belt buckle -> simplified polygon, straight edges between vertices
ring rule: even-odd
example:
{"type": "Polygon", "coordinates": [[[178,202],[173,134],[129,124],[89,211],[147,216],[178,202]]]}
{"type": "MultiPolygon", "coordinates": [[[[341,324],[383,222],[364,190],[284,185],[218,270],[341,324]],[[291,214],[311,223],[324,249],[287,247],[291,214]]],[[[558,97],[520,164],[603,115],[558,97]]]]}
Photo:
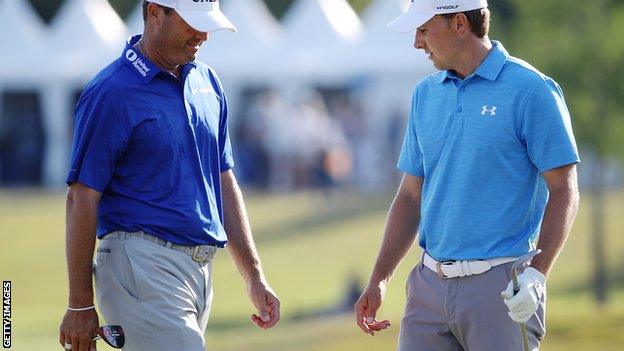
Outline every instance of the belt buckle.
{"type": "Polygon", "coordinates": [[[193,249],[192,258],[193,260],[199,263],[205,263],[211,260],[213,256],[213,253],[211,253],[211,247],[210,247],[206,245],[199,245],[201,246],[197,246],[193,249]]]}
{"type": "Polygon", "coordinates": [[[444,279],[449,278],[443,272],[441,268],[443,264],[444,265],[452,265],[455,263],[452,261],[446,261],[442,262],[436,262],[436,267],[438,275],[440,278],[444,279]]]}

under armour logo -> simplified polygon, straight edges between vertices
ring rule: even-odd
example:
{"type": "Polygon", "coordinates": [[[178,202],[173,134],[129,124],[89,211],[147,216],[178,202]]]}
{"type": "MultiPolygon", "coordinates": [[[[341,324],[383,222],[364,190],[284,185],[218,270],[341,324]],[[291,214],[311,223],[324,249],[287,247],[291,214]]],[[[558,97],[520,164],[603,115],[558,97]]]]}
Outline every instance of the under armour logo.
{"type": "Polygon", "coordinates": [[[481,115],[486,115],[484,114],[489,113],[491,117],[492,116],[496,115],[497,106],[493,106],[489,110],[487,105],[484,105],[482,108],[481,115]]]}

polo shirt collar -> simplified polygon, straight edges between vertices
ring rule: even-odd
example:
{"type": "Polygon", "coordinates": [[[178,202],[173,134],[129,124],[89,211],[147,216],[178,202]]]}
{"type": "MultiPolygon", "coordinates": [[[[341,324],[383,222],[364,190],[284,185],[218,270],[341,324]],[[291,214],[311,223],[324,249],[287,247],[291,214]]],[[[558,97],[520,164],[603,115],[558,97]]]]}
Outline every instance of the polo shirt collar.
{"type": "Polygon", "coordinates": [[[498,76],[502,70],[505,64],[509,57],[508,53],[501,43],[498,41],[492,41],[493,46],[485,60],[480,65],[475,72],[475,74],[480,76],[485,79],[492,81],[495,81],[498,76]]]}
{"type": "Polygon", "coordinates": [[[153,63],[138,50],[138,49],[133,46],[142,38],[141,34],[128,38],[121,58],[124,63],[146,83],[150,82],[161,70],[158,66],[153,63]]]}
{"type": "MultiPolygon", "coordinates": [[[[472,75],[477,75],[483,78],[494,82],[502,70],[509,57],[509,54],[500,42],[492,40],[493,46],[489,53],[478,68],[472,75]]],[[[444,82],[448,79],[458,78],[456,74],[453,71],[447,70],[442,72],[439,82],[440,84],[444,82]]]]}
{"type": "Polygon", "coordinates": [[[446,80],[453,79],[459,79],[459,78],[453,71],[449,70],[444,70],[446,71],[442,71],[441,74],[440,78],[438,82],[440,84],[444,83],[446,80]]]}
{"type": "MultiPolygon", "coordinates": [[[[144,83],[148,83],[161,72],[168,75],[171,74],[164,71],[142,54],[135,46],[137,42],[141,39],[142,35],[138,35],[128,38],[124,51],[121,57],[122,61],[135,73],[141,78],[144,83]]],[[[185,77],[192,69],[197,67],[196,61],[193,61],[182,65],[181,71],[185,77]]]]}

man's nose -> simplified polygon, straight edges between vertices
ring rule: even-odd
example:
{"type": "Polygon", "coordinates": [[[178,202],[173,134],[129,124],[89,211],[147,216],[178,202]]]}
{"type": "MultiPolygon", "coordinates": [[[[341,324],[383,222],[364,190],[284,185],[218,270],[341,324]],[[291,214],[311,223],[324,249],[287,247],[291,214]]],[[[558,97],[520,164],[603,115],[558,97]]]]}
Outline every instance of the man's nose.
{"type": "Polygon", "coordinates": [[[195,39],[199,40],[204,41],[208,40],[209,34],[208,32],[203,32],[195,31],[195,36],[194,34],[195,39]]]}
{"type": "Polygon", "coordinates": [[[417,28],[415,35],[414,47],[417,49],[424,49],[424,45],[423,34],[422,35],[418,29],[417,28]]]}

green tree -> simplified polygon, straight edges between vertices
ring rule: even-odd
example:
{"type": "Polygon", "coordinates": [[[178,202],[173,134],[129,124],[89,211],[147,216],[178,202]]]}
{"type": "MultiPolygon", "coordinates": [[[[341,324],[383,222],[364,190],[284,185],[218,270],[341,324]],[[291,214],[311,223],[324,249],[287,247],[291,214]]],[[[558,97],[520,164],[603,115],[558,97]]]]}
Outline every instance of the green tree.
{"type": "Polygon", "coordinates": [[[510,37],[513,45],[517,51],[560,83],[565,91],[579,145],[598,159],[594,165],[590,192],[592,199],[592,239],[593,243],[595,296],[600,305],[607,301],[608,279],[605,260],[604,226],[605,220],[604,210],[605,180],[604,164],[606,159],[624,159],[624,84],[621,78],[621,66],[624,61],[624,38],[621,34],[624,23],[624,2],[620,0],[594,0],[590,2],[578,0],[516,0],[515,4],[518,15],[510,37]]]}

